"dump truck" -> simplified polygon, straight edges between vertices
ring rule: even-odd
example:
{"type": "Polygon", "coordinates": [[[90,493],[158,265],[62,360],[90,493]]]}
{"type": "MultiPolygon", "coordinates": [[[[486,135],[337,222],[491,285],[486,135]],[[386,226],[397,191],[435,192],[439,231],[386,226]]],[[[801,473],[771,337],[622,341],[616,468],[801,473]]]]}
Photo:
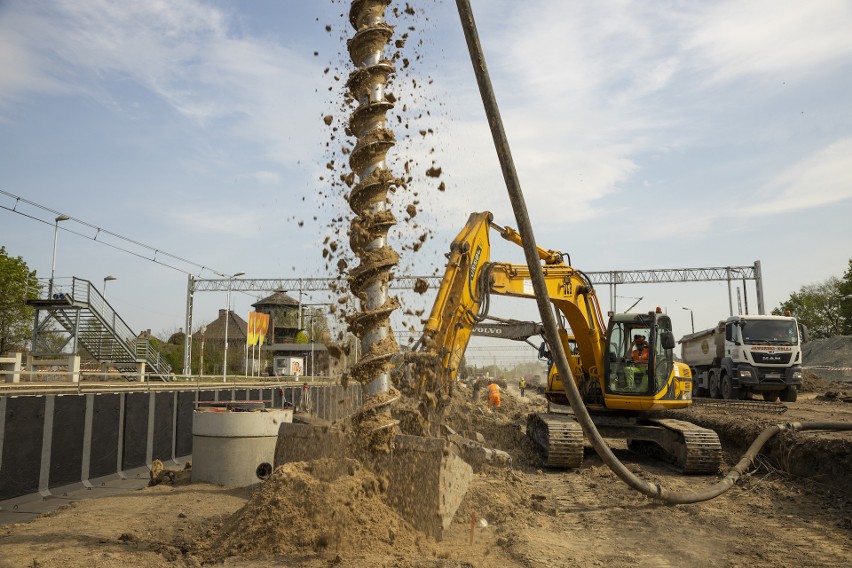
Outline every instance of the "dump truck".
{"type": "Polygon", "coordinates": [[[806,331],[793,316],[740,315],[727,318],[714,327],[687,335],[680,339],[682,359],[692,370],[693,380],[693,396],[729,399],[749,398],[752,393],[760,393],[765,401],[774,402],[780,398],[785,402],[795,402],[798,389],[802,384],[802,356],[801,343],[806,339],[806,331]]]}

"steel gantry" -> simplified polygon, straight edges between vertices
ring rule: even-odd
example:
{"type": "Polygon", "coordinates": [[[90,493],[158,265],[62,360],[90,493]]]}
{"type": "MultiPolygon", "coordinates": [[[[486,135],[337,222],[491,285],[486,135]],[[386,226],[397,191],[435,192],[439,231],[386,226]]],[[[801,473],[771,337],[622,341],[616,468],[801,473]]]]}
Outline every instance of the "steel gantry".
{"type": "Polygon", "coordinates": [[[623,284],[669,283],[726,281],[728,286],[729,306],[730,315],[734,315],[731,282],[742,280],[743,286],[745,313],[748,314],[748,300],[745,285],[747,280],[755,280],[756,296],[758,314],[765,314],[762,274],[760,261],[755,261],[752,266],[737,266],[694,268],[655,269],[643,270],[586,272],[593,285],[610,285],[610,303],[612,310],[616,312],[616,286],[623,284]]]}
{"type": "MultiPolygon", "coordinates": [[[[746,314],[748,311],[748,301],[745,292],[745,282],[752,279],[755,283],[758,314],[765,314],[761,265],[759,260],[750,266],[625,270],[593,271],[585,272],[593,285],[608,285],[611,310],[616,311],[616,286],[631,284],[727,281],[730,315],[734,315],[731,282],[742,280],[746,314]]],[[[190,275],[188,279],[185,330],[184,375],[191,375],[192,320],[194,296],[196,292],[226,292],[230,286],[231,292],[274,292],[282,290],[299,292],[299,303],[303,292],[324,291],[347,288],[346,281],[339,278],[288,278],[242,279],[238,278],[202,279],[190,275]]],[[[425,281],[430,288],[438,288],[443,276],[396,276],[389,281],[390,289],[413,290],[417,281],[425,281]]]]}
{"type": "MultiPolygon", "coordinates": [[[[228,278],[216,279],[201,279],[189,274],[188,280],[185,325],[184,362],[183,374],[187,376],[191,375],[191,367],[194,296],[196,292],[227,292],[230,287],[230,292],[274,292],[285,290],[299,293],[299,303],[301,303],[302,292],[327,291],[339,289],[348,289],[348,284],[345,279],[335,278],[277,278],[255,279],[228,278]]],[[[441,277],[433,276],[398,276],[390,280],[389,285],[390,289],[405,289],[412,290],[418,280],[425,280],[431,289],[440,285],[441,277]]]]}

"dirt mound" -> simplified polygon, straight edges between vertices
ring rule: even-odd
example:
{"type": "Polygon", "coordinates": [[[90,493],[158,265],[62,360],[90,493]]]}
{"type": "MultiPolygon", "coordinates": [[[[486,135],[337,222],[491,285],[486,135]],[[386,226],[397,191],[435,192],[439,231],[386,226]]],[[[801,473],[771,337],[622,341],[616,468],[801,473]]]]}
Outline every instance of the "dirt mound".
{"type": "Polygon", "coordinates": [[[852,367],[852,336],[844,335],[809,341],[803,344],[803,362],[806,369],[830,381],[852,381],[852,370],[844,370],[852,367]]]}
{"type": "Polygon", "coordinates": [[[347,557],[363,555],[393,555],[402,551],[416,551],[421,536],[382,500],[387,483],[351,459],[324,459],[316,461],[290,463],[276,469],[271,478],[263,483],[243,507],[207,533],[208,544],[202,555],[206,561],[216,562],[232,556],[255,558],[283,555],[325,553],[347,557]]]}
{"type": "Polygon", "coordinates": [[[803,383],[801,388],[801,392],[808,392],[823,393],[833,388],[832,386],[834,382],[821,376],[812,370],[804,369],[803,374],[803,383]]]}
{"type": "Polygon", "coordinates": [[[458,386],[453,392],[443,412],[442,423],[448,426],[461,435],[474,439],[476,433],[482,434],[482,445],[507,452],[512,458],[513,466],[526,466],[537,467],[541,460],[534,445],[523,433],[520,425],[525,423],[529,408],[525,403],[506,392],[502,395],[500,408],[493,408],[487,403],[485,389],[478,391],[458,386]]]}
{"type": "MultiPolygon", "coordinates": [[[[762,449],[759,460],[765,467],[809,481],[846,495],[852,495],[852,441],[847,432],[794,432],[786,431],[772,438],[762,449]]],[[[782,416],[770,413],[746,412],[735,409],[695,406],[680,411],[661,411],[657,415],[676,417],[713,430],[718,434],[724,448],[738,455],[746,450],[764,429],[775,424],[798,421],[805,422],[835,421],[847,422],[842,402],[815,402],[805,409],[804,403],[798,403],[782,416]]]]}
{"type": "Polygon", "coordinates": [[[476,483],[472,484],[456,514],[456,521],[463,524],[468,524],[473,516],[474,523],[478,523],[482,519],[491,524],[503,524],[513,520],[520,521],[529,513],[525,506],[529,498],[525,490],[525,474],[518,472],[508,472],[504,475],[498,476],[490,475],[479,478],[476,483]]]}

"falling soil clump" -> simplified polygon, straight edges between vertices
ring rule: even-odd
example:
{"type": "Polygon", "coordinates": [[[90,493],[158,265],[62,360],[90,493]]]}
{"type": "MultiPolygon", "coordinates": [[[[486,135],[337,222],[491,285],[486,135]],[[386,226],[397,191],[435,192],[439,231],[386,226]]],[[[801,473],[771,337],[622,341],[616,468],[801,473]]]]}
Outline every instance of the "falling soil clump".
{"type": "Polygon", "coordinates": [[[419,294],[424,294],[429,289],[428,283],[425,279],[421,278],[417,278],[414,287],[414,291],[419,294]]]}

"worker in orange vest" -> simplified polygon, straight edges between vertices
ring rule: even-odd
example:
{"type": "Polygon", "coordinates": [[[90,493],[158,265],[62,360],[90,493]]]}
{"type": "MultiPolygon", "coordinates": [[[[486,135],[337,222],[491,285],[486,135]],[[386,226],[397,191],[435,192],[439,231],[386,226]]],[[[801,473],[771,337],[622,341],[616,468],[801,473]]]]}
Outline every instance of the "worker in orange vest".
{"type": "Polygon", "coordinates": [[[635,346],[632,352],[632,356],[634,363],[648,364],[649,353],[648,344],[644,335],[638,335],[634,336],[635,346]]]}
{"type": "Polygon", "coordinates": [[[649,360],[649,346],[644,335],[636,334],[634,337],[634,348],[632,351],[632,365],[625,366],[625,374],[628,380],[628,385],[631,389],[638,388],[644,389],[647,384],[647,368],[649,360]]]}
{"type": "Polygon", "coordinates": [[[500,388],[496,383],[491,383],[488,387],[488,401],[489,405],[495,408],[500,408],[501,402],[500,388]]]}

